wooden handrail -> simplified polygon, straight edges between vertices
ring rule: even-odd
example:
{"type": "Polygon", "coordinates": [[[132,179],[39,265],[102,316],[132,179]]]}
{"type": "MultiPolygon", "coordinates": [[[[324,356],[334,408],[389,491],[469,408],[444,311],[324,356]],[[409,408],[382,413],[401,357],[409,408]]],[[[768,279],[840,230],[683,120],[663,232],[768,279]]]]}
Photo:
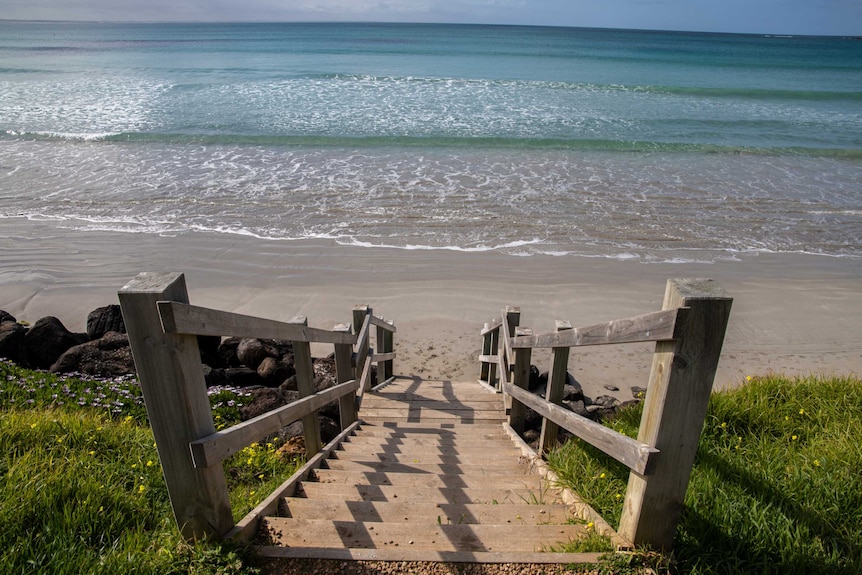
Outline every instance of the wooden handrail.
{"type": "Polygon", "coordinates": [[[334,401],[357,390],[360,384],[359,380],[351,380],[297,400],[287,405],[272,410],[254,418],[189,443],[194,467],[198,468],[209,467],[216,464],[258,440],[271,434],[334,401]]]}
{"type": "Polygon", "coordinates": [[[502,318],[495,318],[493,321],[485,325],[483,329],[481,330],[480,335],[483,336],[500,328],[503,322],[502,318]]]}
{"type": "Polygon", "coordinates": [[[159,301],[157,305],[164,333],[209,336],[229,336],[255,338],[269,338],[305,342],[341,344],[345,343],[352,344],[356,342],[356,336],[352,334],[314,328],[299,324],[283,322],[206,308],[173,301],[159,301]]]}
{"type": "Polygon", "coordinates": [[[394,333],[397,331],[396,326],[391,322],[385,320],[385,319],[375,316],[371,313],[370,318],[371,324],[375,326],[383,329],[389,332],[394,333]]]}
{"type": "Polygon", "coordinates": [[[543,399],[512,384],[505,384],[504,391],[523,404],[602,451],[641,475],[650,475],[658,450],[593,421],[543,399]]]}
{"type": "Polygon", "coordinates": [[[521,336],[507,342],[507,347],[516,349],[531,348],[573,347],[600,345],[665,341],[678,339],[687,317],[687,308],[675,308],[573,329],[531,336],[521,336]]]}

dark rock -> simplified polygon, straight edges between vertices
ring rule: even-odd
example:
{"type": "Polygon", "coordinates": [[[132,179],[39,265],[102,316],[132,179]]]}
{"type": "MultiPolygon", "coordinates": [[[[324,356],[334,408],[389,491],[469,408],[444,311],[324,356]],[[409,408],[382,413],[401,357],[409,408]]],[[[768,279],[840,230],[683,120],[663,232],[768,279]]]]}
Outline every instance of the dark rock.
{"type": "MultiPolygon", "coordinates": [[[[315,380],[314,378],[315,391],[321,391],[334,386],[337,380],[336,377],[335,362],[333,358],[321,358],[314,360],[313,365],[315,380]]],[[[372,373],[376,366],[372,365],[372,373]]]]}
{"type": "Polygon", "coordinates": [[[593,402],[594,404],[606,409],[610,408],[614,408],[618,406],[620,402],[615,398],[611,396],[606,395],[602,395],[595,398],[593,402]]]}
{"type": "Polygon", "coordinates": [[[535,365],[531,365],[530,368],[529,380],[528,389],[531,391],[537,388],[540,384],[540,373],[538,369],[535,365]]]}
{"type": "Polygon", "coordinates": [[[328,417],[339,422],[340,418],[340,414],[339,403],[336,401],[328,404],[322,407],[318,412],[320,416],[328,417]]]}
{"type": "Polygon", "coordinates": [[[279,433],[280,437],[286,440],[297,437],[300,437],[304,435],[303,430],[303,425],[301,420],[292,423],[282,429],[279,433]]]}
{"type": "Polygon", "coordinates": [[[13,321],[3,321],[0,325],[0,358],[4,358],[22,366],[27,366],[26,347],[25,340],[27,329],[23,326],[13,321]]]}
{"type": "Polygon", "coordinates": [[[256,371],[246,367],[238,367],[234,368],[228,368],[224,370],[225,375],[230,386],[241,387],[262,386],[266,382],[259,377],[256,371]]]}
{"type": "Polygon", "coordinates": [[[228,383],[227,377],[223,368],[213,368],[206,364],[202,364],[202,367],[206,384],[208,388],[218,386],[222,386],[228,383]]]}
{"type": "Polygon", "coordinates": [[[563,399],[575,401],[576,400],[583,400],[583,389],[581,385],[571,374],[567,374],[567,381],[564,390],[563,399]]]}
{"type": "Polygon", "coordinates": [[[278,387],[286,380],[296,373],[294,368],[273,357],[266,357],[260,364],[257,369],[258,375],[267,382],[267,385],[271,387],[278,387]]]}
{"type": "Polygon", "coordinates": [[[647,390],[646,388],[638,386],[632,386],[631,388],[632,396],[637,399],[645,399],[647,390]]]}
{"type": "Polygon", "coordinates": [[[219,360],[217,366],[227,368],[232,367],[239,367],[240,363],[236,352],[241,339],[236,337],[230,337],[222,340],[218,348],[218,356],[219,360]]]}
{"type": "Polygon", "coordinates": [[[533,429],[529,429],[524,432],[523,437],[524,441],[528,444],[535,449],[537,447],[540,436],[540,431],[533,429]]]}
{"type": "Polygon", "coordinates": [[[39,319],[27,332],[25,337],[26,349],[26,356],[31,366],[40,369],[49,369],[63,353],[72,347],[89,341],[87,334],[78,334],[70,332],[57,317],[50,316],[39,319]]]}
{"type": "Polygon", "coordinates": [[[256,370],[264,359],[269,356],[262,342],[257,339],[246,338],[241,340],[237,347],[236,352],[239,363],[251,369],[256,370]]]}
{"type": "Polygon", "coordinates": [[[525,412],[525,429],[531,429],[540,430],[541,428],[542,416],[532,409],[526,407],[525,412]]]}
{"type": "MultiPolygon", "coordinates": [[[[541,372],[536,383],[536,388],[546,388],[548,380],[549,374],[548,370],[543,372],[541,372]]],[[[536,390],[531,388],[530,391],[535,393],[536,390]]]]}
{"type": "Polygon", "coordinates": [[[602,387],[607,390],[613,392],[619,391],[619,389],[617,386],[610,384],[606,384],[602,387]]]}
{"type": "Polygon", "coordinates": [[[281,406],[287,403],[285,396],[278,389],[268,388],[259,388],[251,391],[252,399],[249,403],[240,408],[240,415],[243,420],[247,420],[256,417],[281,406]]]}
{"type": "Polygon", "coordinates": [[[13,316],[4,310],[0,310],[0,325],[8,323],[17,323],[17,319],[13,316]]]}
{"type": "Polygon", "coordinates": [[[574,413],[583,417],[589,417],[589,414],[583,401],[584,400],[563,400],[562,405],[574,413]]]}
{"type": "Polygon", "coordinates": [[[281,388],[294,391],[298,390],[298,380],[295,374],[287,379],[281,384],[281,388]]]}
{"type": "Polygon", "coordinates": [[[114,304],[98,308],[90,312],[87,318],[87,334],[90,340],[95,340],[99,339],[106,333],[111,331],[119,333],[126,333],[126,330],[120,306],[114,304]]]}
{"type": "Polygon", "coordinates": [[[333,440],[340,432],[340,425],[334,420],[328,417],[319,416],[320,430],[320,434],[321,440],[324,445],[333,440]]]}
{"type": "Polygon", "coordinates": [[[641,403],[641,400],[635,399],[631,400],[628,400],[619,404],[617,407],[617,410],[621,410],[637,404],[641,403]]]}
{"type": "Polygon", "coordinates": [[[115,332],[108,332],[100,339],[87,342],[72,347],[63,353],[50,368],[51,373],[70,373],[75,372],[100,377],[115,377],[136,373],[127,335],[115,332]]]}
{"type": "Polygon", "coordinates": [[[221,341],[220,336],[197,336],[197,339],[202,363],[215,367],[226,367],[221,364],[219,354],[218,352],[221,341]]]}

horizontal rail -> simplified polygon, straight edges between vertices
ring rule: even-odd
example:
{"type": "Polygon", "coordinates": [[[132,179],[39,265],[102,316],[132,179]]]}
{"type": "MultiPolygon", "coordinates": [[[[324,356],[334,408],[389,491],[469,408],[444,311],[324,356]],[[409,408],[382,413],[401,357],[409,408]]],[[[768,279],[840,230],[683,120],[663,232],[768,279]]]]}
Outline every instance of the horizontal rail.
{"type": "Polygon", "coordinates": [[[550,403],[535,395],[512,384],[505,383],[502,390],[518,401],[570,432],[622,463],[640,475],[649,475],[654,465],[658,450],[554,404],[550,403]]]}
{"type": "Polygon", "coordinates": [[[373,325],[389,331],[395,333],[397,330],[394,324],[376,316],[371,315],[370,323],[373,325]]]}
{"type": "Polygon", "coordinates": [[[492,355],[480,355],[479,357],[479,361],[482,362],[491,363],[495,363],[495,364],[499,362],[499,356],[496,354],[492,355]]]}
{"type": "Polygon", "coordinates": [[[351,334],[308,327],[300,324],[283,322],[211,309],[172,301],[162,301],[157,304],[164,332],[169,333],[208,336],[226,336],[279,339],[306,342],[342,344],[354,344],[357,337],[351,334]]]}
{"type": "Polygon", "coordinates": [[[376,362],[393,361],[396,357],[396,352],[380,353],[376,353],[376,351],[373,355],[373,361],[376,362]]]}
{"type": "Polygon", "coordinates": [[[507,342],[507,347],[518,349],[523,348],[538,348],[571,347],[629,343],[664,341],[678,339],[687,318],[687,308],[675,308],[589,326],[537,335],[516,337],[507,342]]]}
{"type": "Polygon", "coordinates": [[[501,327],[503,321],[502,318],[495,318],[492,322],[488,323],[481,331],[480,335],[483,336],[494,331],[501,327]]]}
{"type": "Polygon", "coordinates": [[[298,400],[288,405],[280,407],[254,418],[190,443],[190,448],[194,467],[198,468],[209,467],[239,451],[253,442],[274,432],[342,397],[357,390],[360,384],[359,380],[351,380],[298,400]]]}

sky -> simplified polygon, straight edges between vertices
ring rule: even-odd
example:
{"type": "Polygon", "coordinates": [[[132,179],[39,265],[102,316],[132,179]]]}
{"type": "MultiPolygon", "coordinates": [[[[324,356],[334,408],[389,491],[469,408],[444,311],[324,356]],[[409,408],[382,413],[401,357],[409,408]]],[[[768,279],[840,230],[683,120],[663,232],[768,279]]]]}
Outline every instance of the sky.
{"type": "Polygon", "coordinates": [[[0,0],[0,18],[34,20],[136,21],[347,21],[512,24],[750,33],[862,36],[862,0],[155,0],[0,0]]]}

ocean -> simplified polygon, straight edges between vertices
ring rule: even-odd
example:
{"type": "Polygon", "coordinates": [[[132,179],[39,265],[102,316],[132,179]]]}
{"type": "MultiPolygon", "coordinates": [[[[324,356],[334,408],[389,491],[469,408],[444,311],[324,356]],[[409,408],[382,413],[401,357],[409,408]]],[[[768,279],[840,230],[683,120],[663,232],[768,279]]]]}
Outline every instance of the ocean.
{"type": "Polygon", "coordinates": [[[853,266],[862,258],[862,40],[833,37],[787,37],[596,29],[461,25],[361,24],[146,24],[0,22],[0,219],[35,219],[63,229],[180,236],[191,233],[245,235],[273,241],[319,239],[345,245],[421,250],[494,251],[516,256],[598,257],[644,262],[716,262],[765,253],[804,253],[844,258],[853,266]]]}

